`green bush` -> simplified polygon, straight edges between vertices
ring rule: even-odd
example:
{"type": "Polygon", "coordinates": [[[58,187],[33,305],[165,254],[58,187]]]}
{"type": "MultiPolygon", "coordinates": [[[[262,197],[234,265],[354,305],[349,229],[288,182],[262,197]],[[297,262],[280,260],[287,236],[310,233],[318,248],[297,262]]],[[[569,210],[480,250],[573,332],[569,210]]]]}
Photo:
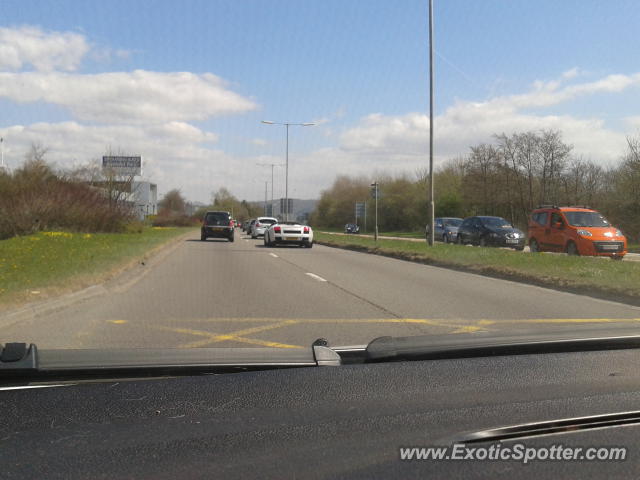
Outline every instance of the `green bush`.
{"type": "Polygon", "coordinates": [[[121,202],[112,202],[102,189],[94,187],[85,182],[67,177],[56,172],[43,161],[32,161],[11,173],[0,172],[0,240],[19,235],[25,235],[48,230],[64,230],[82,232],[122,232],[132,217],[131,209],[121,202]]]}
{"type": "Polygon", "coordinates": [[[188,227],[197,225],[198,221],[195,219],[186,215],[172,213],[164,215],[159,215],[154,218],[151,224],[156,227],[166,227],[170,226],[175,227],[188,227]]]}

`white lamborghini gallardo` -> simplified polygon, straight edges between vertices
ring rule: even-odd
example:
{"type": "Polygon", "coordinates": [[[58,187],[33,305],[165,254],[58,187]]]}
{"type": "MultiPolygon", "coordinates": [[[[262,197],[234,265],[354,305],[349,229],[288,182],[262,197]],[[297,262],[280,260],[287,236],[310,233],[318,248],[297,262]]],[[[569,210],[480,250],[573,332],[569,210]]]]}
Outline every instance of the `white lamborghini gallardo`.
{"type": "Polygon", "coordinates": [[[265,231],[264,236],[264,245],[268,247],[280,244],[290,244],[303,246],[307,248],[312,248],[313,244],[313,231],[311,227],[294,222],[280,222],[269,226],[265,231]]]}

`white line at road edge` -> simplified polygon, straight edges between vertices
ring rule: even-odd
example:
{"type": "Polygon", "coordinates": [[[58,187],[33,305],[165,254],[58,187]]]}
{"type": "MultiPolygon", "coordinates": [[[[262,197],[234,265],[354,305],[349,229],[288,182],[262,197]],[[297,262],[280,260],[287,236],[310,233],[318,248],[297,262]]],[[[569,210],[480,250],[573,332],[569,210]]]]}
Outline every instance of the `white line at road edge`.
{"type": "Polygon", "coordinates": [[[315,274],[311,273],[306,273],[307,276],[309,276],[314,279],[318,281],[325,282],[327,282],[327,280],[315,274]]]}
{"type": "Polygon", "coordinates": [[[18,390],[29,389],[44,388],[63,387],[71,385],[72,384],[53,384],[51,385],[32,385],[24,386],[6,387],[2,387],[1,386],[0,391],[11,390],[18,390]]]}
{"type": "Polygon", "coordinates": [[[269,255],[275,258],[279,258],[277,257],[279,256],[273,253],[269,253],[269,255]]]}

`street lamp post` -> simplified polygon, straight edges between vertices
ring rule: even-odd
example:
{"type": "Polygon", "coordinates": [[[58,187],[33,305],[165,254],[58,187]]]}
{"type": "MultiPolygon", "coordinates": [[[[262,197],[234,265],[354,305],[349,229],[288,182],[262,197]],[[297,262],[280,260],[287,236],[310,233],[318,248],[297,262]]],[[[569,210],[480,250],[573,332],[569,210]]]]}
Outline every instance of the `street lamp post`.
{"type": "Polygon", "coordinates": [[[0,162],[0,169],[4,170],[5,169],[4,156],[4,139],[2,138],[0,138],[0,152],[1,157],[0,162]]]}
{"type": "Polygon", "coordinates": [[[264,214],[266,217],[267,213],[267,193],[268,181],[265,181],[265,192],[264,209],[264,214]]]}
{"type": "Polygon", "coordinates": [[[289,126],[312,126],[316,123],[305,122],[307,123],[276,122],[263,120],[261,123],[272,125],[284,125],[286,128],[286,157],[285,192],[285,221],[289,221],[289,208],[288,185],[289,153],[289,126]]]}
{"type": "Polygon", "coordinates": [[[428,242],[430,246],[434,245],[435,236],[434,227],[434,218],[435,214],[434,193],[433,158],[434,130],[433,121],[434,99],[434,84],[433,55],[433,0],[429,0],[429,106],[430,110],[429,137],[429,210],[429,217],[428,221],[429,227],[429,233],[428,242]]]}
{"type": "Polygon", "coordinates": [[[262,166],[270,166],[271,168],[271,203],[273,209],[274,193],[274,167],[279,166],[283,166],[283,164],[265,163],[258,163],[255,165],[262,166]]]}
{"type": "Polygon", "coordinates": [[[375,221],[374,240],[377,244],[378,238],[378,193],[379,185],[377,181],[376,181],[370,185],[374,188],[375,210],[375,221]]]}

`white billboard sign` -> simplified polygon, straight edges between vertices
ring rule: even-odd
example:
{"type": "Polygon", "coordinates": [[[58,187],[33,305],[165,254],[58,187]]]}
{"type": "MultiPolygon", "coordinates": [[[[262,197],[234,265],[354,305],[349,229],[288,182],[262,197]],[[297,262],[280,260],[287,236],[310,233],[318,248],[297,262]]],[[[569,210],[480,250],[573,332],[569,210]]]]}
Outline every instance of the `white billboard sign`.
{"type": "Polygon", "coordinates": [[[103,170],[111,171],[119,175],[132,175],[137,176],[141,175],[141,156],[102,156],[102,166],[103,170]]]}

